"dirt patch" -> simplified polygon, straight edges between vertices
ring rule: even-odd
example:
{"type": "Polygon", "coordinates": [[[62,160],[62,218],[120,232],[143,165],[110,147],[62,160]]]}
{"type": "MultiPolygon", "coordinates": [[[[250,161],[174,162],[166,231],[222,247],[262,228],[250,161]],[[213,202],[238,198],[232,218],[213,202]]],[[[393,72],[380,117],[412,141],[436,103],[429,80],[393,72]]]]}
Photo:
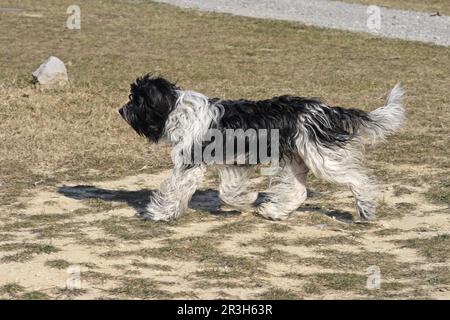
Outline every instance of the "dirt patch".
{"type": "MultiPolygon", "coordinates": [[[[335,202],[333,198],[311,191],[313,195],[287,222],[271,222],[252,215],[220,213],[215,179],[210,177],[195,195],[188,211],[180,220],[169,223],[144,222],[135,216],[137,207],[145,204],[152,192],[171,172],[167,170],[157,174],[142,174],[121,179],[84,184],[80,182],[65,182],[62,186],[36,188],[30,196],[19,198],[25,207],[15,212],[15,223],[31,221],[30,225],[8,230],[11,238],[0,241],[0,272],[4,275],[0,280],[3,297],[23,296],[26,292],[31,298],[39,292],[53,298],[221,298],[332,298],[395,297],[448,298],[450,289],[443,265],[449,259],[446,240],[450,218],[444,206],[426,202],[424,194],[427,187],[402,185],[401,189],[390,186],[384,186],[384,204],[390,208],[399,203],[415,203],[414,209],[397,209],[401,213],[366,225],[358,225],[350,221],[342,222],[327,214],[325,209],[316,210],[319,204],[321,208],[336,209],[344,202],[335,202]],[[367,290],[367,268],[377,266],[381,269],[382,284],[379,290],[367,290]],[[70,275],[66,270],[79,265],[82,289],[75,292],[66,289],[66,281],[70,275]],[[36,232],[56,224],[55,233],[42,233],[36,232]],[[71,230],[70,225],[76,225],[79,230],[71,230]]],[[[260,184],[257,177],[253,183],[260,184]]]]}

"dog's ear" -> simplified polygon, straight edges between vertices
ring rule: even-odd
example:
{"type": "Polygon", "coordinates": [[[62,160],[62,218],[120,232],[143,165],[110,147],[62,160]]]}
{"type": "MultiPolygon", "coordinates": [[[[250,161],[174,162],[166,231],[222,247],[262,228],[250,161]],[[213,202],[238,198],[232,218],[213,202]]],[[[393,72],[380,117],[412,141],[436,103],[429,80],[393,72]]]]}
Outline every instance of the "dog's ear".
{"type": "Polygon", "coordinates": [[[175,105],[176,101],[176,90],[178,89],[175,84],[172,83],[161,77],[153,77],[148,74],[143,77],[136,79],[136,82],[131,85],[131,92],[132,96],[137,98],[139,103],[144,103],[147,107],[161,109],[161,111],[167,110],[172,111],[175,105]]]}

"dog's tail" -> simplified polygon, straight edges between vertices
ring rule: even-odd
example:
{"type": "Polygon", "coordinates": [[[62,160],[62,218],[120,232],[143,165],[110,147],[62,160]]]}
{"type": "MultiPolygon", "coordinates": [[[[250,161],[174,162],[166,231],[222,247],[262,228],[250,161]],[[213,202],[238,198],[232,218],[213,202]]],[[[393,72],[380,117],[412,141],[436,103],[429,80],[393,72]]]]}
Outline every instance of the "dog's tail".
{"type": "Polygon", "coordinates": [[[364,142],[371,143],[376,143],[383,140],[386,136],[399,130],[405,119],[405,110],[403,104],[403,98],[404,92],[400,84],[398,82],[389,94],[385,105],[369,113],[368,114],[368,119],[363,120],[360,128],[363,139],[364,137],[364,142]]]}
{"type": "Polygon", "coordinates": [[[371,112],[367,112],[359,109],[347,109],[339,107],[328,107],[322,104],[311,104],[308,113],[304,114],[302,118],[303,125],[307,138],[319,145],[329,147],[339,146],[342,147],[346,146],[348,142],[356,138],[363,143],[373,144],[383,140],[386,136],[395,132],[400,128],[405,118],[405,111],[403,107],[403,91],[399,83],[391,91],[384,106],[381,107],[371,112]]]}

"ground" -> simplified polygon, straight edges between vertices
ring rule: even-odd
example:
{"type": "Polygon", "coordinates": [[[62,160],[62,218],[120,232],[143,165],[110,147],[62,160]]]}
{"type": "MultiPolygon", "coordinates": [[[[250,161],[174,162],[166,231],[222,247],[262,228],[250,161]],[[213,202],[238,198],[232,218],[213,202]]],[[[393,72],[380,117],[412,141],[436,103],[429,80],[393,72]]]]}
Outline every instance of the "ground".
{"type": "MultiPolygon", "coordinates": [[[[264,298],[268,299],[385,298],[450,298],[450,256],[449,113],[450,57],[448,48],[303,26],[299,24],[196,12],[148,2],[120,1],[78,1],[81,11],[81,30],[64,29],[69,1],[46,0],[37,2],[21,1],[21,11],[0,13],[0,28],[7,31],[0,40],[0,297],[34,299],[133,298],[264,298]],[[216,172],[211,171],[181,220],[169,223],[142,221],[135,216],[136,208],[146,203],[150,194],[169,173],[171,165],[168,147],[151,145],[135,135],[116,111],[127,99],[130,81],[148,71],[161,72],[184,88],[193,89],[209,95],[230,98],[262,98],[287,93],[324,98],[329,104],[371,110],[383,104],[385,95],[397,81],[402,81],[407,91],[407,122],[404,129],[384,143],[366,150],[366,164],[378,179],[383,196],[375,223],[355,223],[352,199],[348,190],[309,177],[309,198],[286,222],[268,221],[248,213],[221,211],[217,194],[216,172]],[[68,86],[47,88],[32,84],[30,73],[50,55],[55,55],[66,63],[71,81],[68,86]],[[67,290],[66,283],[70,266],[80,266],[81,289],[67,290]],[[367,282],[374,265],[381,271],[381,287],[374,290],[367,289],[367,282]]],[[[253,187],[258,190],[265,189],[270,181],[255,174],[253,187]]],[[[1,0],[0,7],[17,7],[16,1],[1,0]]]]}

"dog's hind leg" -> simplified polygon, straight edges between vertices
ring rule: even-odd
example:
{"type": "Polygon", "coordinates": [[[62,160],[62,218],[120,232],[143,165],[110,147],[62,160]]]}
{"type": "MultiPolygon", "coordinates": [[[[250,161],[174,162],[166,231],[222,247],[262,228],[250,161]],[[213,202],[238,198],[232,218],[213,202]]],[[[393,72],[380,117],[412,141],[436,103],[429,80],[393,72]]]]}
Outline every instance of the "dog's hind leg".
{"type": "Polygon", "coordinates": [[[365,220],[373,220],[375,217],[375,206],[378,196],[377,187],[373,178],[368,176],[361,165],[361,160],[362,156],[359,150],[350,145],[345,148],[330,149],[322,147],[309,148],[308,152],[303,155],[305,162],[314,174],[318,177],[333,183],[336,183],[348,186],[352,192],[355,198],[356,210],[360,217],[365,220]]]}
{"type": "Polygon", "coordinates": [[[193,166],[184,166],[173,169],[170,177],[162,183],[160,190],[156,191],[150,198],[150,202],[147,206],[145,211],[140,213],[143,218],[154,220],[171,220],[175,219],[185,211],[192,196],[203,179],[205,168],[203,165],[195,165],[193,166]]]}
{"type": "Polygon", "coordinates": [[[274,179],[273,184],[267,191],[266,194],[257,206],[257,213],[266,218],[276,220],[283,220],[288,218],[289,214],[297,209],[305,200],[307,196],[306,181],[308,169],[303,161],[299,159],[286,160],[281,166],[280,171],[274,179]]]}
{"type": "Polygon", "coordinates": [[[247,166],[227,166],[218,166],[219,178],[220,178],[219,195],[220,199],[228,206],[241,210],[245,210],[251,208],[252,204],[256,201],[258,194],[257,192],[248,192],[247,190],[250,180],[251,167],[247,166]]]}

